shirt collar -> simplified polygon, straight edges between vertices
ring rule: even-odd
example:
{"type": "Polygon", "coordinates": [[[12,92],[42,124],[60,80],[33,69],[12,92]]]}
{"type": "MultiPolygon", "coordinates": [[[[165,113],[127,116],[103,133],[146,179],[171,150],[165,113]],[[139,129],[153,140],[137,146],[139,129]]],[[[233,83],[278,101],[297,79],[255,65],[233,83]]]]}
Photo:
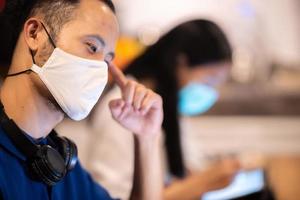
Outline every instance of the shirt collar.
{"type": "Polygon", "coordinates": [[[0,145],[6,150],[11,153],[18,158],[24,161],[26,160],[26,158],[24,154],[20,152],[12,142],[9,137],[8,137],[6,132],[3,129],[1,125],[0,127],[0,145]]]}
{"type": "MultiPolygon", "coordinates": [[[[26,160],[26,158],[24,154],[13,144],[11,140],[8,136],[7,134],[2,127],[1,125],[0,127],[0,145],[15,156],[20,159],[24,161],[26,160]]],[[[44,145],[48,144],[46,137],[41,139],[35,140],[31,137],[28,134],[24,133],[27,138],[32,142],[38,145],[44,145]]]]}

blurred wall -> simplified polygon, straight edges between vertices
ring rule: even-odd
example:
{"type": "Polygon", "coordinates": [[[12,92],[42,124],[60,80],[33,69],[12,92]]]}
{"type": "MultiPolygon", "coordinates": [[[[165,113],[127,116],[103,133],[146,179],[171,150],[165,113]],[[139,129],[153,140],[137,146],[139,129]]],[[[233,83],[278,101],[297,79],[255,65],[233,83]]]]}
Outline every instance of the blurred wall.
{"type": "Polygon", "coordinates": [[[203,17],[211,19],[218,23],[226,32],[232,43],[235,51],[234,60],[233,76],[238,82],[264,81],[267,79],[274,64],[291,67],[296,67],[300,69],[300,4],[298,0],[192,0],[166,0],[162,1],[158,0],[128,0],[124,1],[120,0],[115,0],[117,7],[121,24],[121,29],[123,34],[132,35],[137,36],[143,43],[150,44],[157,41],[158,37],[169,29],[183,21],[190,19],[203,17]]]}

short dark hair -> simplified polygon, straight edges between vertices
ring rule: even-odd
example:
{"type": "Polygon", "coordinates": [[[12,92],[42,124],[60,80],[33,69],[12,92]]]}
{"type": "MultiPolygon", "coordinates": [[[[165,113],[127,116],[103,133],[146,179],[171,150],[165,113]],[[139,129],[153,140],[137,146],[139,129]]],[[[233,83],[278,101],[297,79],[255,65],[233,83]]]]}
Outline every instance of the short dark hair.
{"type": "MultiPolygon", "coordinates": [[[[74,11],[77,7],[80,2],[80,0],[35,0],[36,2],[35,4],[31,5],[30,4],[28,9],[27,10],[26,16],[23,17],[24,22],[22,24],[24,23],[26,19],[39,13],[43,14],[44,16],[44,21],[48,26],[50,29],[50,34],[51,32],[53,36],[55,39],[56,34],[61,30],[62,26],[72,19],[74,16],[74,11]]],[[[103,2],[115,13],[115,8],[111,0],[99,0],[103,2]]]]}
{"type": "MultiPolygon", "coordinates": [[[[0,45],[1,43],[0,52],[0,64],[9,64],[12,58],[13,52],[18,38],[24,24],[27,19],[40,13],[44,16],[44,20],[45,24],[49,27],[49,32],[55,41],[57,35],[63,26],[73,18],[74,11],[80,3],[80,0],[11,0],[7,1],[4,9],[2,13],[0,13],[0,45]]],[[[115,14],[115,9],[114,5],[111,0],[99,0],[106,4],[112,11],[115,14]]]]}

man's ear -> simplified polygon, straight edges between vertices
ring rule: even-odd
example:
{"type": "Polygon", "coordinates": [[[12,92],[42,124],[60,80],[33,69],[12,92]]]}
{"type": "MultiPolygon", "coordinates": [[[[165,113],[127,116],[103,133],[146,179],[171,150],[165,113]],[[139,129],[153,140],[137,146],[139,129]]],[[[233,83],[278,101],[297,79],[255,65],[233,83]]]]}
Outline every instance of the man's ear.
{"type": "Polygon", "coordinates": [[[38,19],[32,18],[30,18],[25,22],[23,32],[24,30],[24,34],[25,40],[29,48],[33,51],[37,51],[38,48],[44,43],[45,39],[45,35],[43,32],[43,28],[41,23],[38,19]]]}

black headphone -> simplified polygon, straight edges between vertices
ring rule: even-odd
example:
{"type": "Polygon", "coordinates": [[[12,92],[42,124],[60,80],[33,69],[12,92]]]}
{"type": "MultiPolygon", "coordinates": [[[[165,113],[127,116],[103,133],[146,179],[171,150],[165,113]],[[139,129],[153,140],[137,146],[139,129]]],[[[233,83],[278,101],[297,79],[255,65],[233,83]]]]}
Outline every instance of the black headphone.
{"type": "Polygon", "coordinates": [[[16,125],[14,121],[7,116],[5,112],[4,107],[0,101],[1,110],[0,117],[0,122],[3,128],[8,136],[16,147],[25,155],[27,168],[29,174],[32,179],[43,182],[49,186],[52,186],[64,178],[67,173],[74,168],[78,160],[77,153],[77,148],[74,142],[69,139],[65,137],[59,137],[57,133],[53,130],[47,137],[47,141],[52,146],[46,145],[37,145],[33,143],[30,139],[25,136],[23,131],[16,125]]]}

